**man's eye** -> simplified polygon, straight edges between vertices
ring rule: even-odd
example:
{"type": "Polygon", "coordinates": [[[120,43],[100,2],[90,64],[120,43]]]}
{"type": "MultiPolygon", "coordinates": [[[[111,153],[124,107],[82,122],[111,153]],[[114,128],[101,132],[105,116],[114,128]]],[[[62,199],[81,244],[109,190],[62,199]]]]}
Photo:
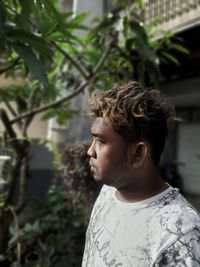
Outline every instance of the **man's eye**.
{"type": "Polygon", "coordinates": [[[100,139],[95,140],[100,144],[103,144],[104,142],[104,140],[100,139]]]}

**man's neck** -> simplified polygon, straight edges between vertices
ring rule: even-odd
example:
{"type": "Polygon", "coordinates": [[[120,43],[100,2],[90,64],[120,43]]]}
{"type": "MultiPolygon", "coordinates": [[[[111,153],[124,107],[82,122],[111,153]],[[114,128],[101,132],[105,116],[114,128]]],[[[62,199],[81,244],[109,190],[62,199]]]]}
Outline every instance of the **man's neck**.
{"type": "Polygon", "coordinates": [[[117,189],[116,194],[116,196],[120,201],[125,202],[136,202],[144,200],[157,195],[165,190],[170,186],[164,182],[157,173],[157,176],[155,176],[151,179],[148,179],[146,183],[145,182],[145,181],[141,179],[141,181],[143,181],[141,185],[140,183],[136,185],[134,184],[123,188],[117,189]]]}

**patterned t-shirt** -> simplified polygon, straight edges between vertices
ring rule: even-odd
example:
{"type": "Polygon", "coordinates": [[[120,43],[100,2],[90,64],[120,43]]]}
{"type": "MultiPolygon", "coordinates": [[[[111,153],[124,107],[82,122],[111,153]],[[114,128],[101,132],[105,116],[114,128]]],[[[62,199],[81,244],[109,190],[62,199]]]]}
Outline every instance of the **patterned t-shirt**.
{"type": "Polygon", "coordinates": [[[108,186],[103,186],[100,194],[94,206],[86,235],[86,241],[82,267],[118,267],[122,266],[127,267],[162,267],[174,267],[172,266],[180,267],[184,266],[191,267],[195,267],[200,266],[200,218],[198,213],[175,188],[170,187],[158,195],[140,202],[132,203],[125,203],[118,200],[116,196],[116,189],[108,186]]]}

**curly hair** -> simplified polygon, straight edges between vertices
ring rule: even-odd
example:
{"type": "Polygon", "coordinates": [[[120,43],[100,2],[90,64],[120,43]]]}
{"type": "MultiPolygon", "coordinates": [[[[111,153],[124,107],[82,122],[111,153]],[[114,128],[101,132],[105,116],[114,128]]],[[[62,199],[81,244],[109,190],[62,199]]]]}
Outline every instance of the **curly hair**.
{"type": "Polygon", "coordinates": [[[171,121],[175,111],[173,106],[168,102],[166,98],[162,97],[160,92],[157,90],[150,90],[149,88],[143,89],[137,81],[131,81],[126,84],[118,87],[114,87],[109,91],[101,93],[96,93],[94,92],[90,100],[90,107],[92,114],[97,117],[102,117],[107,120],[112,124],[114,130],[126,138],[124,139],[130,141],[137,141],[145,138],[151,144],[151,152],[152,158],[155,164],[159,164],[160,157],[163,151],[169,128],[169,121],[171,121]]]}

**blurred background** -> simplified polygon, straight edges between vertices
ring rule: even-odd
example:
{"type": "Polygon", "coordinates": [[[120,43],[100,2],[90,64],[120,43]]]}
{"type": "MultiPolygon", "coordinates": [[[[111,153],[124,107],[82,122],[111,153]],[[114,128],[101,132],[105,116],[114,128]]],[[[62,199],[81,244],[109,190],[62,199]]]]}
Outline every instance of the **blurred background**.
{"type": "Polygon", "coordinates": [[[181,192],[196,209],[200,210],[200,73],[200,0],[145,0],[141,1],[97,0],[58,0],[20,0],[3,0],[0,4],[0,213],[0,266],[40,266],[52,267],[80,266],[84,243],[84,236],[92,206],[101,186],[95,184],[88,169],[87,149],[90,143],[90,128],[91,120],[86,114],[88,110],[87,104],[90,94],[95,90],[108,90],[116,84],[120,84],[126,81],[136,79],[144,86],[157,88],[163,92],[176,107],[177,113],[160,165],[160,170],[164,179],[174,186],[179,188],[181,192]]]}

